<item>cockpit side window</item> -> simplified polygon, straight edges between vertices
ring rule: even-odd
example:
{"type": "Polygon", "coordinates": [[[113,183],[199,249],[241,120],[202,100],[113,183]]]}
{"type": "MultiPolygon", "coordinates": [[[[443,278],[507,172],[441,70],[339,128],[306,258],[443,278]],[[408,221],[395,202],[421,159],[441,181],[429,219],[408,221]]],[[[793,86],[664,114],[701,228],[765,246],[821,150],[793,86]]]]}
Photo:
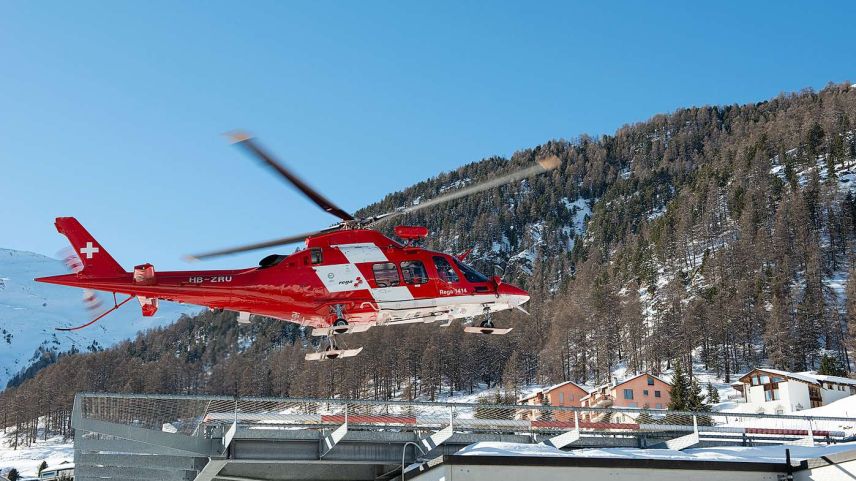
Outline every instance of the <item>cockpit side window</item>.
{"type": "Polygon", "coordinates": [[[457,259],[454,259],[455,262],[460,271],[463,273],[465,278],[470,282],[487,282],[488,278],[471,267],[463,263],[457,259]]]}
{"type": "Polygon", "coordinates": [[[441,256],[434,256],[433,261],[437,271],[439,279],[448,283],[456,283],[459,281],[459,277],[452,266],[447,259],[441,256]]]}
{"type": "Polygon", "coordinates": [[[424,265],[421,261],[402,261],[400,264],[402,275],[406,284],[423,284],[427,283],[428,279],[424,265]]]}

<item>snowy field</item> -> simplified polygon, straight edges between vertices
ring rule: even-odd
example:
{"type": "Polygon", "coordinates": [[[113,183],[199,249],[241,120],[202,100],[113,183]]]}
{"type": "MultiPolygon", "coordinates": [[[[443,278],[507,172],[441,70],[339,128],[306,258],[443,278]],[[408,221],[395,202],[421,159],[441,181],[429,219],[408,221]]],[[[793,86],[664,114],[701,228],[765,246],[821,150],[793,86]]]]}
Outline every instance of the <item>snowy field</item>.
{"type": "Polygon", "coordinates": [[[23,476],[37,476],[38,466],[45,460],[49,467],[55,467],[64,462],[73,463],[73,445],[71,440],[65,442],[61,436],[50,438],[46,441],[40,440],[31,446],[21,446],[16,450],[8,445],[8,440],[5,434],[0,433],[0,473],[5,474],[11,468],[15,468],[23,476]]]}

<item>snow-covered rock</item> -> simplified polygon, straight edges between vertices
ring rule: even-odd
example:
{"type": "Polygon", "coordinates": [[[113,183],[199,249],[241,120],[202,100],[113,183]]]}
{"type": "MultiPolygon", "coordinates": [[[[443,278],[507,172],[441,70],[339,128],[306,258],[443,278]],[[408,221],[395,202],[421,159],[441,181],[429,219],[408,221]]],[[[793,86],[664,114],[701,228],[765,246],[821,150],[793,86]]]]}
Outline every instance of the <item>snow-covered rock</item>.
{"type": "MultiPolygon", "coordinates": [[[[11,377],[40,357],[39,350],[68,351],[74,346],[81,351],[85,351],[96,342],[98,346],[106,347],[126,338],[133,337],[138,331],[168,324],[177,319],[181,313],[197,311],[196,307],[163,302],[156,316],[148,318],[142,317],[138,304],[131,303],[92,326],[79,331],[69,332],[56,332],[55,327],[68,327],[82,324],[91,318],[92,313],[86,310],[82,301],[82,289],[39,283],[32,280],[37,277],[64,274],[68,272],[64,262],[39,254],[0,248],[0,391],[4,388],[11,377]]],[[[103,310],[112,305],[112,296],[101,294],[103,310]]]]}

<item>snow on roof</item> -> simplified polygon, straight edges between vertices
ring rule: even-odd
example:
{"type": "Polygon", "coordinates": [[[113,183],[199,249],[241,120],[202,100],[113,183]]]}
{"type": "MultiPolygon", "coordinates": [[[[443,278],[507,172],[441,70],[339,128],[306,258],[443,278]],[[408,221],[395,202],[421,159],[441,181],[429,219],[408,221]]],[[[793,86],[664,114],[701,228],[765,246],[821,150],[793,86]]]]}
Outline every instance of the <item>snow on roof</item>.
{"type": "Polygon", "coordinates": [[[747,447],[733,446],[687,449],[683,451],[664,449],[616,448],[577,449],[570,451],[564,451],[544,445],[501,442],[481,442],[467,446],[456,453],[457,455],[478,456],[531,456],[554,457],[589,458],[654,459],[671,460],[784,463],[786,458],[786,449],[790,450],[791,459],[796,462],[842,452],[856,451],[856,442],[844,443],[831,446],[819,446],[815,447],[788,445],[747,447]]]}
{"type": "Polygon", "coordinates": [[[856,379],[853,379],[836,376],[825,375],[806,373],[799,373],[802,374],[809,374],[813,377],[820,381],[825,382],[837,383],[838,384],[852,385],[856,386],[856,379]]]}
{"type": "Polygon", "coordinates": [[[820,385],[823,382],[856,386],[856,380],[837,376],[821,375],[811,371],[795,373],[775,369],[763,368],[756,368],[748,373],[740,377],[741,380],[748,377],[752,373],[756,371],[760,371],[812,384],[820,385]]]}

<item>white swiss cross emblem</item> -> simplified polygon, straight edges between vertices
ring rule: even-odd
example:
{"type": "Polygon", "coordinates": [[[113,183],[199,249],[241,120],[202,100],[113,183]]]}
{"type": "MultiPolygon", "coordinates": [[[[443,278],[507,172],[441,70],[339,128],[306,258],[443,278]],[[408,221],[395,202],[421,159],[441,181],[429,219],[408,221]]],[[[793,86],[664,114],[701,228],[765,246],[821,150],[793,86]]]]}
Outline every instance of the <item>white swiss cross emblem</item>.
{"type": "Polygon", "coordinates": [[[80,249],[80,253],[85,255],[87,259],[92,259],[93,254],[97,253],[101,250],[97,247],[93,246],[93,242],[87,242],[86,247],[80,249]]]}

